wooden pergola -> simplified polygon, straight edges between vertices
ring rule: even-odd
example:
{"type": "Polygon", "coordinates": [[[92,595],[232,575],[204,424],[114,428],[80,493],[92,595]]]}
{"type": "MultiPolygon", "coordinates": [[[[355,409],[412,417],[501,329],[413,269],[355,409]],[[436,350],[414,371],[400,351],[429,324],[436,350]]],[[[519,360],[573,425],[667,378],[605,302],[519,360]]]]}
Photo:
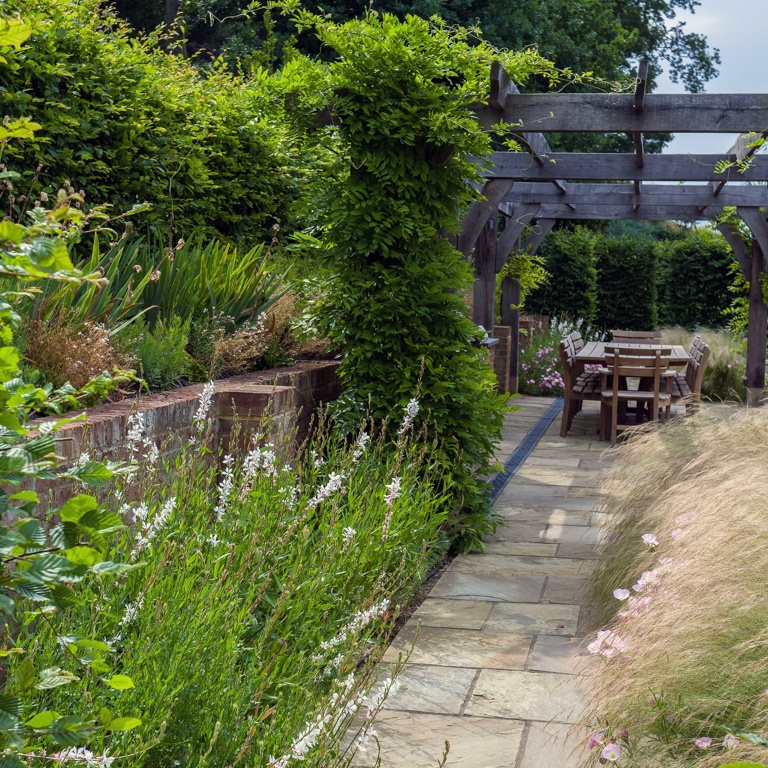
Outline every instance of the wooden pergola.
{"type": "MultiPolygon", "coordinates": [[[[498,62],[491,67],[491,99],[476,110],[478,120],[488,128],[502,121],[515,126],[515,134],[526,152],[493,152],[482,164],[484,200],[475,203],[463,220],[458,247],[466,255],[475,254],[474,320],[490,331],[494,327],[496,279],[513,250],[533,253],[558,219],[708,221],[732,206],[752,233],[753,247],[749,254],[736,228],[718,223],[750,286],[746,382],[749,405],[764,401],[767,311],[759,279],[768,269],[768,156],[756,155],[755,141],[768,135],[768,94],[646,94],[648,62],[640,63],[634,94],[521,94],[498,62]],[[737,142],[724,155],[644,155],[643,132],[677,133],[688,132],[740,132],[737,142]],[[562,153],[550,151],[545,132],[621,132],[633,135],[634,154],[562,153]],[[722,170],[723,162],[748,164],[722,170]],[[755,182],[753,187],[729,182],[755,182]]],[[[504,278],[502,286],[502,325],[511,327],[510,390],[517,391],[519,351],[519,311],[510,308],[519,303],[520,285],[512,278],[504,278]]]]}

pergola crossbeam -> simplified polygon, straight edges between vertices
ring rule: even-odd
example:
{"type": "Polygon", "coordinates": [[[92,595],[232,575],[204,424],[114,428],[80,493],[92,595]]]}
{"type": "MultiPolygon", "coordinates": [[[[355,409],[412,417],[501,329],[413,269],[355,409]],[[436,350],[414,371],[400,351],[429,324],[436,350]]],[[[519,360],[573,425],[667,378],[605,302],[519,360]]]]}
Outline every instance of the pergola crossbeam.
{"type": "Polygon", "coordinates": [[[516,182],[510,191],[504,198],[503,202],[572,204],[576,206],[587,204],[629,204],[696,205],[705,208],[711,205],[724,206],[746,206],[755,207],[768,206],[768,186],[732,185],[716,196],[709,185],[654,184],[645,186],[639,194],[630,183],[601,183],[577,182],[570,184],[567,192],[561,195],[542,182],[516,182]]]}
{"type": "Polygon", "coordinates": [[[477,118],[486,127],[490,127],[501,119],[523,131],[552,132],[583,132],[660,133],[713,132],[718,133],[763,132],[768,124],[768,94],[645,94],[643,111],[634,110],[635,93],[612,94],[554,93],[520,94],[508,93],[502,110],[483,105],[476,109],[477,118]]]}
{"type": "Polygon", "coordinates": [[[716,182],[725,181],[768,182],[768,155],[755,155],[743,172],[733,168],[721,174],[715,171],[721,160],[736,160],[735,156],[679,154],[661,155],[645,155],[643,168],[637,168],[634,154],[605,153],[550,153],[544,166],[536,165],[527,154],[520,153],[496,152],[490,154],[483,164],[481,173],[488,178],[502,178],[515,180],[546,181],[557,178],[573,181],[625,181],[716,182]]]}

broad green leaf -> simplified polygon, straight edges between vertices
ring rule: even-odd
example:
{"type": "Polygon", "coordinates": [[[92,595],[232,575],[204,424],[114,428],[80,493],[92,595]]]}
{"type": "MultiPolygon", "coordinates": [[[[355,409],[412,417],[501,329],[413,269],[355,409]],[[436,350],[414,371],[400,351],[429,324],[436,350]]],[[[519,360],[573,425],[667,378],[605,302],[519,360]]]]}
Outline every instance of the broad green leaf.
{"type": "Polygon", "coordinates": [[[111,688],[118,690],[125,690],[136,687],[135,686],[131,678],[127,676],[117,674],[119,675],[114,675],[110,678],[103,681],[111,688]]]}
{"type": "Polygon", "coordinates": [[[58,584],[63,581],[79,581],[88,571],[88,567],[70,562],[67,558],[59,555],[51,554],[40,557],[34,561],[30,567],[18,574],[18,580],[40,585],[58,584]]]}
{"type": "Polygon", "coordinates": [[[733,762],[722,765],[721,768],[768,768],[765,764],[750,762],[737,761],[739,762],[733,762]]]}
{"type": "Polygon", "coordinates": [[[33,28],[19,19],[9,18],[0,20],[0,46],[12,47],[18,49],[29,37],[33,32],[33,28]]]}
{"type": "Polygon", "coordinates": [[[25,229],[21,225],[8,221],[0,221],[0,241],[11,242],[15,244],[21,243],[25,233],[25,229]]]}
{"type": "Polygon", "coordinates": [[[20,717],[22,715],[23,707],[21,699],[14,696],[0,695],[0,711],[6,712],[16,717],[20,717]]]}
{"type": "Polygon", "coordinates": [[[142,723],[141,719],[130,717],[119,717],[121,718],[116,718],[110,721],[106,728],[111,731],[124,731],[131,730],[141,725],[142,723]]]}
{"type": "Polygon", "coordinates": [[[29,728],[38,729],[46,728],[52,724],[56,719],[60,717],[58,713],[54,711],[44,711],[39,713],[25,723],[29,728]]]}
{"type": "Polygon", "coordinates": [[[63,522],[78,522],[82,516],[88,512],[96,510],[98,506],[96,499],[90,496],[82,494],[78,494],[68,501],[65,504],[59,511],[59,516],[63,522]]]}
{"type": "Polygon", "coordinates": [[[100,553],[96,550],[89,547],[82,546],[79,546],[69,549],[64,552],[64,556],[72,563],[88,566],[94,565],[102,560],[100,553]]]}
{"type": "Polygon", "coordinates": [[[39,503],[39,499],[37,494],[33,491],[20,491],[9,496],[10,499],[14,500],[18,500],[28,502],[39,503]]]}
{"type": "Polygon", "coordinates": [[[4,593],[0,591],[0,613],[2,613],[6,616],[11,616],[13,613],[15,608],[15,604],[14,600],[4,593]]]}
{"type": "Polygon", "coordinates": [[[0,347],[0,381],[7,381],[13,378],[18,374],[20,357],[18,350],[15,347],[9,346],[0,347]]]}
{"type": "Polygon", "coordinates": [[[113,720],[113,716],[112,711],[105,707],[101,707],[98,714],[98,719],[101,724],[106,725],[113,720]]]}

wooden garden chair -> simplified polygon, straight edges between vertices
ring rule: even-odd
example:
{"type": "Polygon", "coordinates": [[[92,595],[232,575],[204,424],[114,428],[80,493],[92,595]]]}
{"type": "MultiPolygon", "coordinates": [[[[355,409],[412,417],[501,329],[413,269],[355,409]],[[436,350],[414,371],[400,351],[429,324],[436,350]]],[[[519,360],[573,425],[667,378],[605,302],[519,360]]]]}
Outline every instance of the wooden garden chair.
{"type": "Polygon", "coordinates": [[[558,344],[558,352],[561,364],[564,394],[564,403],[560,433],[561,437],[565,437],[572,424],[575,414],[579,411],[584,400],[600,400],[601,377],[597,371],[591,371],[579,373],[575,359],[576,349],[572,340],[569,336],[558,344]]]}
{"type": "Polygon", "coordinates": [[[683,401],[686,407],[686,415],[696,414],[700,405],[700,396],[704,370],[711,352],[709,346],[697,335],[693,341],[689,353],[692,359],[687,365],[684,372],[676,374],[672,384],[672,403],[683,401]]]}
{"type": "Polygon", "coordinates": [[[571,341],[576,352],[580,351],[584,347],[584,343],[583,339],[581,335],[578,331],[574,331],[566,338],[571,341]]]}
{"type": "Polygon", "coordinates": [[[668,418],[671,405],[671,393],[662,390],[662,384],[669,360],[669,356],[662,356],[661,350],[631,350],[632,354],[626,354],[627,350],[616,348],[611,356],[606,355],[606,366],[601,371],[602,378],[601,395],[601,439],[607,439],[609,428],[611,444],[615,444],[617,433],[633,425],[619,422],[619,416],[626,413],[625,405],[629,402],[638,402],[635,423],[646,404],[650,407],[650,417],[653,422],[658,421],[660,408],[665,408],[668,418]],[[651,386],[648,390],[630,390],[627,383],[631,377],[650,382],[651,386]],[[613,377],[611,389],[607,387],[609,375],[613,377]]]}
{"type": "Polygon", "coordinates": [[[613,330],[611,334],[614,343],[653,344],[661,343],[661,331],[635,331],[613,330]]]}

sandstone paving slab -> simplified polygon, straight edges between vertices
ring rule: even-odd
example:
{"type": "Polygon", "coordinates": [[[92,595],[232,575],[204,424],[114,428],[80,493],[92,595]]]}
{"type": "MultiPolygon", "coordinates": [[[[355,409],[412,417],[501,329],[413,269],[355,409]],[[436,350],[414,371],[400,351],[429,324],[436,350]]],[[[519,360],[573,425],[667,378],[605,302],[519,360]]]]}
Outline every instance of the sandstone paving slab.
{"type": "Polygon", "coordinates": [[[558,485],[528,482],[529,483],[517,483],[513,480],[505,487],[499,495],[497,502],[501,504],[528,499],[530,499],[534,501],[548,497],[553,497],[566,498],[571,487],[567,485],[558,485]]]}
{"type": "Polygon", "coordinates": [[[503,669],[523,669],[527,660],[531,644],[531,638],[507,633],[499,634],[460,629],[406,626],[387,650],[383,660],[387,662],[397,662],[399,654],[407,654],[410,649],[409,664],[455,667],[503,669]]]}
{"type": "Polygon", "coordinates": [[[540,483],[548,485],[566,485],[573,487],[593,488],[598,484],[601,472],[568,468],[540,467],[531,466],[527,463],[515,474],[515,483],[521,484],[540,483]]]}
{"type": "Polygon", "coordinates": [[[522,575],[518,572],[494,573],[490,572],[468,573],[449,567],[429,594],[434,597],[490,601],[527,602],[536,603],[542,594],[546,579],[545,575],[522,575]]]}
{"type": "Polygon", "coordinates": [[[548,525],[585,525],[589,523],[591,514],[588,509],[580,510],[574,510],[558,508],[553,505],[549,507],[541,507],[537,505],[528,507],[506,507],[501,514],[504,524],[522,523],[531,522],[539,523],[542,527],[548,525]]]}
{"type": "Polygon", "coordinates": [[[593,526],[561,525],[550,525],[547,530],[544,537],[546,541],[573,544],[589,544],[593,545],[597,543],[599,536],[599,530],[593,526]]]}
{"type": "Polygon", "coordinates": [[[480,630],[488,616],[493,605],[493,602],[436,598],[429,596],[413,614],[409,623],[420,622],[423,627],[442,627],[460,629],[480,630]]]}
{"type": "Polygon", "coordinates": [[[596,662],[596,657],[589,655],[585,648],[586,642],[580,638],[541,634],[535,639],[527,667],[531,671],[554,672],[568,674],[584,674],[590,665],[596,662]]]}
{"type": "Polygon", "coordinates": [[[440,714],[459,714],[469,692],[477,670],[448,667],[406,664],[403,672],[399,675],[400,687],[396,692],[390,694],[385,705],[388,710],[402,710],[440,714]]]}
{"type": "Polygon", "coordinates": [[[597,487],[590,487],[570,486],[567,491],[567,498],[593,497],[597,500],[607,495],[597,487]]]}
{"type": "Polygon", "coordinates": [[[510,555],[486,554],[471,554],[453,561],[448,572],[452,571],[468,574],[508,575],[517,574],[528,576],[533,575],[558,576],[569,578],[585,578],[589,576],[594,564],[594,560],[589,560],[549,557],[510,555]]]}
{"type": "Polygon", "coordinates": [[[545,556],[556,556],[558,553],[558,544],[554,543],[538,542],[522,542],[501,538],[497,538],[486,543],[485,552],[489,554],[522,555],[545,556]]]}
{"type": "Polygon", "coordinates": [[[516,520],[508,522],[505,520],[504,525],[500,525],[494,534],[491,534],[485,538],[485,541],[515,541],[519,543],[541,543],[543,539],[546,529],[546,523],[531,522],[521,523],[516,520]]]}
{"type": "Polygon", "coordinates": [[[561,455],[547,456],[539,456],[535,449],[531,456],[526,459],[525,466],[533,468],[545,467],[566,468],[578,468],[582,466],[584,460],[577,456],[566,457],[561,455]]]}
{"type": "Polygon", "coordinates": [[[519,635],[529,635],[546,634],[571,636],[576,634],[580,610],[578,605],[548,604],[526,604],[500,603],[494,606],[483,628],[484,633],[513,633],[519,635]]]}
{"type": "MultiPolygon", "coordinates": [[[[434,768],[439,764],[446,740],[450,741],[450,747],[447,768],[508,768],[514,765],[520,748],[524,727],[522,722],[488,718],[406,713],[385,711],[375,721],[381,747],[381,768],[434,768]]],[[[358,754],[353,763],[357,768],[373,768],[376,761],[375,748],[369,748],[368,754],[358,754]]]]}
{"type": "Polygon", "coordinates": [[[528,720],[553,721],[564,723],[577,723],[584,708],[584,691],[579,688],[580,677],[571,675],[543,672],[492,670],[481,670],[465,710],[466,715],[528,720]]]}
{"type": "Polygon", "coordinates": [[[581,602],[584,598],[587,583],[587,579],[556,577],[549,577],[547,581],[541,601],[543,603],[576,604],[581,602]]]}
{"type": "MultiPolygon", "coordinates": [[[[528,726],[525,749],[517,768],[581,768],[584,763],[588,733],[577,726],[546,722],[532,722],[528,726]]],[[[595,765],[598,760],[594,757],[595,765]]]]}

